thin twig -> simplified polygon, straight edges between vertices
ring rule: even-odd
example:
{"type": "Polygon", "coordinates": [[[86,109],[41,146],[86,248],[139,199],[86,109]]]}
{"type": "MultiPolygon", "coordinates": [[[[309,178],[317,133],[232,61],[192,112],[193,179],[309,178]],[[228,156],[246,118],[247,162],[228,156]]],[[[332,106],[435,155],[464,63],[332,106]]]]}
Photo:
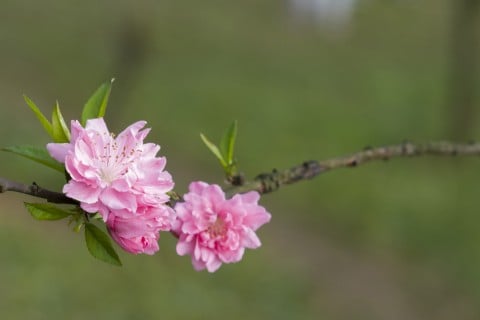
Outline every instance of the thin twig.
{"type": "Polygon", "coordinates": [[[0,193],[3,193],[9,191],[21,193],[44,199],[51,203],[68,204],[77,204],[79,202],[66,196],[65,194],[48,190],[43,188],[39,186],[34,182],[30,185],[23,184],[18,182],[12,181],[4,178],[0,178],[0,193]]]}
{"type": "Polygon", "coordinates": [[[480,143],[469,143],[459,144],[445,141],[441,142],[431,142],[423,144],[417,144],[407,141],[400,144],[374,148],[368,147],[361,151],[347,156],[320,161],[307,161],[300,165],[281,171],[274,170],[269,173],[264,173],[257,176],[253,181],[228,189],[229,195],[251,191],[256,191],[263,194],[275,191],[284,185],[291,184],[300,181],[311,179],[325,172],[336,169],[350,167],[355,167],[371,161],[380,160],[386,160],[397,157],[412,157],[428,155],[443,156],[480,156],[480,143]]]}

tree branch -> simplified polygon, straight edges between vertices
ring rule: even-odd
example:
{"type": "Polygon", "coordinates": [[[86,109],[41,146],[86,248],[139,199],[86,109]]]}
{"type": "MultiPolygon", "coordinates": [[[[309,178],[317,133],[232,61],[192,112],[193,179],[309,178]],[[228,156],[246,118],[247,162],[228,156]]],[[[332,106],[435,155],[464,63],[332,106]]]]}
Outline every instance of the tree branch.
{"type": "MultiPolygon", "coordinates": [[[[353,154],[341,157],[320,161],[312,160],[282,171],[272,170],[272,172],[259,174],[253,181],[244,183],[238,186],[233,186],[226,190],[228,196],[232,196],[237,193],[244,193],[250,191],[256,191],[262,194],[269,193],[277,190],[282,186],[313,178],[328,171],[341,168],[354,167],[371,161],[380,160],[386,160],[397,157],[412,157],[428,155],[443,156],[480,156],[480,143],[468,143],[460,144],[449,142],[433,142],[422,144],[417,144],[407,141],[400,144],[374,148],[368,147],[363,150],[353,154]]],[[[69,198],[62,193],[51,191],[40,187],[34,181],[31,185],[27,185],[9,180],[4,178],[0,178],[0,194],[9,191],[22,193],[47,200],[49,202],[63,204],[79,204],[76,200],[69,198]]],[[[182,198],[172,192],[169,205],[173,207],[176,202],[182,198]]]]}
{"type": "Polygon", "coordinates": [[[21,193],[44,199],[51,203],[68,204],[78,204],[78,201],[67,197],[67,196],[62,193],[52,191],[39,187],[34,181],[31,185],[27,185],[13,181],[4,178],[0,178],[0,193],[3,193],[9,191],[21,193]]]}
{"type": "Polygon", "coordinates": [[[349,167],[354,167],[371,161],[380,160],[387,160],[397,157],[412,157],[428,155],[443,156],[480,156],[480,143],[469,143],[459,144],[445,141],[439,142],[433,142],[422,144],[417,144],[407,141],[400,144],[375,148],[367,147],[362,151],[346,156],[320,161],[307,161],[297,166],[281,171],[274,170],[270,173],[263,173],[257,176],[254,181],[248,182],[240,186],[234,186],[227,190],[228,195],[232,196],[237,193],[242,193],[250,191],[256,191],[263,194],[275,191],[284,185],[290,184],[301,181],[311,179],[330,170],[349,167]]]}

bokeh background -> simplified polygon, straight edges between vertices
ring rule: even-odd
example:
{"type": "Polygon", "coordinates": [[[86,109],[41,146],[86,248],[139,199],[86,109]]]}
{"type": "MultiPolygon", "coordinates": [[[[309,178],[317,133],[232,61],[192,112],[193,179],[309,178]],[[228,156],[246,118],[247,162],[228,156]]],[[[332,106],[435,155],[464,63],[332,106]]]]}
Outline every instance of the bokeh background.
{"type": "MultiPolygon", "coordinates": [[[[199,139],[200,131],[217,140],[234,118],[240,122],[237,156],[241,170],[250,178],[274,168],[283,169],[310,159],[326,159],[360,150],[365,146],[397,143],[403,140],[476,139],[480,136],[478,67],[479,9],[478,0],[319,0],[262,0],[64,1],[0,0],[0,146],[48,143],[48,139],[21,97],[28,95],[47,113],[58,99],[67,119],[78,118],[82,105],[98,85],[112,77],[116,78],[106,119],[115,133],[134,121],[145,118],[153,129],[148,139],[160,143],[179,192],[185,192],[190,180],[202,180],[221,183],[224,179],[215,160],[199,139]]],[[[261,199],[274,218],[258,232],[264,245],[258,250],[247,251],[241,263],[223,266],[214,274],[193,271],[189,258],[175,255],[175,240],[168,234],[161,235],[161,251],[156,256],[131,256],[121,252],[124,268],[112,267],[89,257],[82,234],[76,234],[63,222],[35,222],[21,205],[32,198],[9,193],[0,195],[0,318],[5,319],[466,319],[480,319],[480,270],[479,159],[428,158],[399,159],[331,172],[314,180],[286,187],[261,199]]],[[[59,191],[63,183],[61,175],[10,154],[0,154],[1,176],[28,183],[33,181],[59,191]]]]}

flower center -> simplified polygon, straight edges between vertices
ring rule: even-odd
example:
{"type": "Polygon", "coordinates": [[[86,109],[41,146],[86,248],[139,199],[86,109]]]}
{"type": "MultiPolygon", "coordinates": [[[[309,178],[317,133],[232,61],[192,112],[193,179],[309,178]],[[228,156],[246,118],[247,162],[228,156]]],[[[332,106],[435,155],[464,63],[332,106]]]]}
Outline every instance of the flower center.
{"type": "Polygon", "coordinates": [[[211,225],[208,227],[207,231],[210,235],[213,238],[221,236],[224,236],[227,230],[224,220],[220,218],[217,218],[215,222],[211,225]]]}
{"type": "Polygon", "coordinates": [[[105,183],[111,184],[114,180],[123,175],[128,171],[128,168],[141,153],[141,151],[136,144],[132,146],[123,146],[121,149],[117,144],[117,142],[113,140],[105,145],[103,148],[103,152],[100,156],[100,176],[105,183]]]}
{"type": "Polygon", "coordinates": [[[102,180],[108,184],[111,184],[118,176],[118,170],[115,169],[118,169],[112,166],[106,166],[100,169],[100,176],[102,180]]]}

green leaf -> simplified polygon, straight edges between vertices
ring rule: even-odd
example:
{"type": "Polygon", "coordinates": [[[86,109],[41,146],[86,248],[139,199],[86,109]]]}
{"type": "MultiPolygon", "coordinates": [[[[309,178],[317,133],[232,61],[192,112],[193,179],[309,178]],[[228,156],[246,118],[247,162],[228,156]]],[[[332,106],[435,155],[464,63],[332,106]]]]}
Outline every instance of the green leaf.
{"type": "Polygon", "coordinates": [[[202,134],[200,134],[201,138],[205,144],[209,149],[216,157],[224,168],[227,168],[227,163],[223,157],[218,147],[202,134]]]}
{"type": "Polygon", "coordinates": [[[60,108],[58,102],[56,102],[56,104],[53,110],[52,117],[52,126],[53,138],[54,142],[60,143],[69,142],[70,140],[70,133],[68,129],[64,119],[61,113],[60,108]]]}
{"type": "Polygon", "coordinates": [[[47,132],[52,138],[54,137],[52,125],[42,113],[33,101],[25,95],[24,94],[24,99],[27,104],[30,108],[35,114],[42,125],[47,132]]]}
{"type": "Polygon", "coordinates": [[[93,224],[91,223],[85,223],[85,238],[87,247],[91,255],[96,258],[110,264],[114,265],[121,266],[122,264],[120,260],[111,243],[109,236],[104,232],[93,224]]]}
{"type": "Polygon", "coordinates": [[[58,220],[62,219],[71,215],[71,213],[56,206],[51,204],[45,203],[25,203],[24,204],[27,209],[34,218],[38,220],[58,220]]]}
{"type": "Polygon", "coordinates": [[[233,121],[232,123],[223,136],[220,143],[220,150],[226,162],[229,166],[232,166],[234,162],[234,158],[233,157],[234,153],[234,149],[237,133],[237,121],[233,121]]]}
{"type": "Polygon", "coordinates": [[[49,155],[47,150],[43,146],[42,148],[34,146],[27,146],[19,146],[5,147],[0,149],[2,151],[10,152],[24,157],[39,163],[56,170],[64,174],[65,170],[64,165],[58,162],[49,155]]]}
{"type": "Polygon", "coordinates": [[[114,78],[111,81],[103,83],[93,94],[89,99],[85,105],[82,112],[81,119],[81,123],[84,127],[88,119],[98,118],[99,117],[103,117],[105,113],[112,85],[114,78]]]}

